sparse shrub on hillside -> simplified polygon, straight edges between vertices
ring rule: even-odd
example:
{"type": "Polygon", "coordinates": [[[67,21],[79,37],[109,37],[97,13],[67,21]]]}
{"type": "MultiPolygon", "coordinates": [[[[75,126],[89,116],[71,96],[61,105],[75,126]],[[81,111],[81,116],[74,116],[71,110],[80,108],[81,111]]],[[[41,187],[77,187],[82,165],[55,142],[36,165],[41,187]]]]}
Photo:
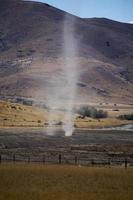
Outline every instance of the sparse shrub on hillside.
{"type": "Polygon", "coordinates": [[[113,109],[113,111],[119,111],[119,109],[115,108],[117,109],[113,109]]]}
{"type": "Polygon", "coordinates": [[[50,124],[47,122],[45,122],[44,125],[47,126],[50,124]]]}
{"type": "Polygon", "coordinates": [[[41,123],[41,120],[36,121],[39,123],[41,123]]]}
{"type": "Polygon", "coordinates": [[[111,42],[107,41],[106,42],[107,47],[110,47],[110,43],[111,42]]]}
{"type": "Polygon", "coordinates": [[[17,109],[17,107],[15,106],[11,106],[12,109],[17,109]]]}
{"type": "Polygon", "coordinates": [[[97,108],[86,106],[79,108],[76,112],[81,116],[83,117],[81,118],[89,117],[97,119],[104,118],[105,118],[109,115],[108,114],[106,111],[100,110],[95,109],[97,108]]]}
{"type": "Polygon", "coordinates": [[[32,56],[36,51],[37,50],[31,49],[30,48],[26,54],[28,56],[32,56]]]}
{"type": "Polygon", "coordinates": [[[33,101],[31,100],[25,100],[27,99],[23,100],[23,105],[32,106],[33,105],[33,101]]]}
{"type": "Polygon", "coordinates": [[[133,120],[133,113],[131,114],[120,115],[118,118],[122,120],[133,120]]]}
{"type": "Polygon", "coordinates": [[[46,3],[45,2],[45,6],[50,7],[50,5],[46,3]]]}
{"type": "Polygon", "coordinates": [[[30,54],[31,53],[35,53],[37,51],[34,49],[29,49],[30,54]]]}
{"type": "Polygon", "coordinates": [[[18,54],[17,57],[19,58],[23,58],[25,56],[22,54],[18,54]]]}
{"type": "Polygon", "coordinates": [[[77,126],[78,125],[74,124],[74,128],[77,128],[77,126]]]}
{"type": "Polygon", "coordinates": [[[63,125],[63,122],[62,121],[58,121],[60,122],[56,123],[56,125],[63,125]]]}

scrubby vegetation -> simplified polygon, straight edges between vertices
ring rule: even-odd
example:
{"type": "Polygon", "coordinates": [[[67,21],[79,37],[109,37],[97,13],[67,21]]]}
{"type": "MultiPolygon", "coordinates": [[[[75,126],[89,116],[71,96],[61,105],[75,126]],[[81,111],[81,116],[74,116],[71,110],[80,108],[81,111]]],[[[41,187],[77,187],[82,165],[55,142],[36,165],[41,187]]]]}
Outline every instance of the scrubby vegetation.
{"type": "Polygon", "coordinates": [[[120,115],[118,118],[122,120],[133,120],[133,113],[131,114],[120,115]]]}
{"type": "Polygon", "coordinates": [[[83,106],[85,107],[82,107],[76,110],[77,113],[81,116],[83,117],[81,118],[90,117],[95,119],[106,118],[107,118],[108,114],[106,111],[95,109],[97,108],[87,106],[83,106]]]}

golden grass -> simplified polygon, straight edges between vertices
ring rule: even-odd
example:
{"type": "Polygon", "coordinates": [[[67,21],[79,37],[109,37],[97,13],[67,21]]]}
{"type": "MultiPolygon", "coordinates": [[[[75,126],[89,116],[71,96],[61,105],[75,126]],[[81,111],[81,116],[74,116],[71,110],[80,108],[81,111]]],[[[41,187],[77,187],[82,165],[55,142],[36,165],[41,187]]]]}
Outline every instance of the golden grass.
{"type": "MultiPolygon", "coordinates": [[[[39,108],[32,106],[27,106],[15,103],[0,101],[0,127],[43,127],[47,125],[49,117],[53,122],[53,124],[58,124],[58,122],[63,120],[64,113],[63,112],[59,112],[57,111],[53,113],[51,113],[44,109],[39,108]]],[[[104,110],[107,110],[109,114],[109,117],[104,119],[97,120],[97,119],[88,118],[82,119],[78,119],[74,121],[75,125],[79,128],[99,128],[115,126],[119,126],[123,124],[133,124],[133,121],[116,119],[116,117],[121,114],[131,113],[133,111],[130,107],[130,109],[124,108],[126,109],[121,109],[117,112],[107,108],[104,110]]]]}
{"type": "Polygon", "coordinates": [[[133,200],[133,169],[111,168],[99,168],[67,166],[56,166],[26,165],[15,165],[11,164],[7,165],[2,164],[0,167],[0,200],[133,200]]]}
{"type": "MultiPolygon", "coordinates": [[[[40,111],[39,109],[29,106],[25,106],[20,104],[5,102],[0,102],[0,111],[1,109],[0,116],[0,126],[18,126],[37,125],[38,120],[40,120],[44,117],[40,111]]],[[[43,120],[45,120],[44,118],[43,120]]]]}
{"type": "Polygon", "coordinates": [[[116,118],[108,117],[108,118],[97,120],[99,119],[96,119],[88,118],[75,120],[77,121],[75,123],[78,128],[103,128],[114,126],[120,126],[124,124],[126,125],[127,124],[133,124],[133,121],[125,120],[121,120],[116,118]]]}
{"type": "MultiPolygon", "coordinates": [[[[12,103],[8,102],[0,101],[0,127],[11,127],[9,126],[17,127],[22,127],[20,126],[29,127],[41,127],[45,125],[46,122],[47,124],[49,113],[49,112],[44,109],[39,108],[32,106],[28,106],[16,103],[12,103]]],[[[54,114],[51,115],[51,116],[54,120],[58,120],[58,116],[57,116],[54,114]]]]}

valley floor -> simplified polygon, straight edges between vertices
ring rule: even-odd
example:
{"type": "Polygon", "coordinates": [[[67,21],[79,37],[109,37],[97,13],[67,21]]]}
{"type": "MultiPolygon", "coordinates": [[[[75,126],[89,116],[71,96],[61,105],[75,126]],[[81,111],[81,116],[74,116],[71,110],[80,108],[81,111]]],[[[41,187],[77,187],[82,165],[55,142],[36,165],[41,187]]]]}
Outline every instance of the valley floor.
{"type": "Polygon", "coordinates": [[[15,160],[17,163],[18,161],[25,162],[43,162],[45,155],[45,164],[55,164],[59,162],[59,153],[62,157],[62,164],[70,164],[70,165],[75,163],[75,155],[77,158],[77,163],[81,165],[92,165],[92,161],[96,163],[99,163],[108,165],[108,161],[110,160],[112,166],[117,165],[124,165],[125,159],[126,157],[130,166],[133,166],[133,131],[117,130],[94,130],[80,129],[76,129],[71,137],[65,137],[63,130],[59,129],[55,129],[33,128],[4,128],[0,130],[0,154],[2,157],[2,163],[5,161],[9,161],[13,162],[15,160]]]}

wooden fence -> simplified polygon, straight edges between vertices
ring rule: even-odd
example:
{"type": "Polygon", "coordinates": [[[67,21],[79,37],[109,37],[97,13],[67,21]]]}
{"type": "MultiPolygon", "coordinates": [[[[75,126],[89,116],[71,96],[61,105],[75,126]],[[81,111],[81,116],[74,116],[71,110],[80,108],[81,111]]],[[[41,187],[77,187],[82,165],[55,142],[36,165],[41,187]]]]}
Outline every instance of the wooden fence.
{"type": "Polygon", "coordinates": [[[53,164],[66,165],[64,164],[71,165],[76,165],[93,166],[109,166],[107,167],[116,166],[122,166],[126,169],[128,167],[132,167],[133,165],[133,159],[127,158],[121,158],[115,157],[111,158],[109,157],[105,159],[95,158],[87,158],[77,156],[79,155],[74,155],[70,157],[65,155],[61,153],[51,156],[47,154],[32,156],[34,155],[25,155],[21,156],[17,154],[9,155],[0,155],[0,164],[7,162],[18,163],[16,162],[35,163],[49,164],[53,164]]]}

